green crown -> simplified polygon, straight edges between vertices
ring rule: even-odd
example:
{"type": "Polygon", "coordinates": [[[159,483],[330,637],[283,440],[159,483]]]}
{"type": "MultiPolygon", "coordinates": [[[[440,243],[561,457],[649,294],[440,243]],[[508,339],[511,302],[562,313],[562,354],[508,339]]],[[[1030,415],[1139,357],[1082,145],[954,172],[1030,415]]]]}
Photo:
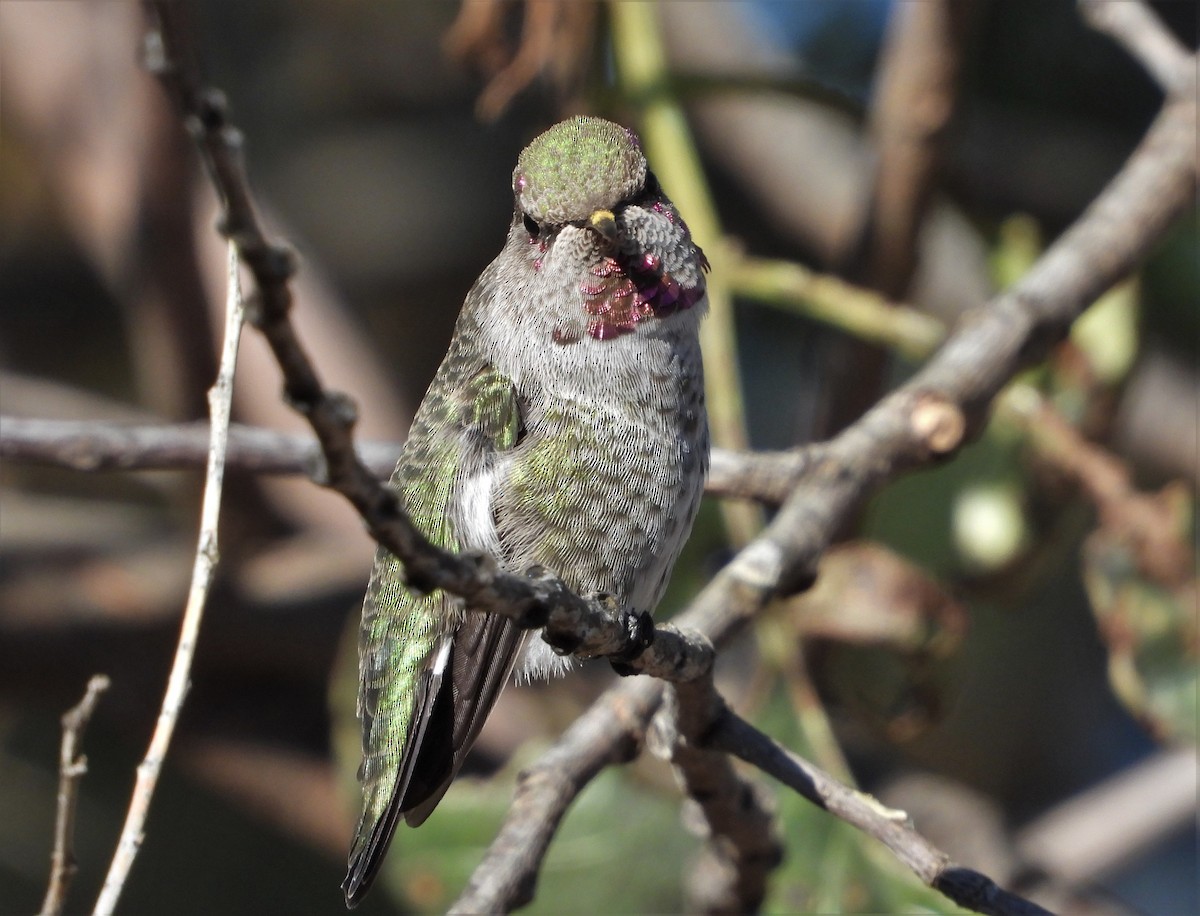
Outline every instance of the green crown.
{"type": "Polygon", "coordinates": [[[577,117],[559,123],[535,138],[521,153],[513,177],[514,189],[521,209],[536,221],[556,224],[585,219],[598,209],[606,209],[631,196],[644,186],[647,164],[635,133],[617,124],[596,117],[577,117]]]}

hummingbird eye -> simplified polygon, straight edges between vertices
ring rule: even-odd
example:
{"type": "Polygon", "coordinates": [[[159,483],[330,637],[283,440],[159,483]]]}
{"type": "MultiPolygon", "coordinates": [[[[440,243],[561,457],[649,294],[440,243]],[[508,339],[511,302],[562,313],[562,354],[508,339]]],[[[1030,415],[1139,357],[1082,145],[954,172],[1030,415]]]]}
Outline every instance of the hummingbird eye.
{"type": "Polygon", "coordinates": [[[536,221],[526,213],[523,217],[523,223],[526,230],[532,239],[537,239],[540,233],[540,227],[536,221]]]}

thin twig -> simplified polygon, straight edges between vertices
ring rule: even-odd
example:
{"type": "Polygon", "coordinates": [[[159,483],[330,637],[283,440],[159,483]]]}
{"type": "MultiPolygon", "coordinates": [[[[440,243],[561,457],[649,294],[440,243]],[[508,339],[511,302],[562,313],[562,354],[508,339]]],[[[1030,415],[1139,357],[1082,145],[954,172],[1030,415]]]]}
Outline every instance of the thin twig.
{"type": "Polygon", "coordinates": [[[735,294],[781,308],[786,308],[845,331],[863,341],[889,347],[912,362],[926,358],[945,340],[946,328],[939,320],[910,306],[895,302],[876,292],[844,281],[830,274],[822,274],[795,263],[730,254],[727,281],[735,294]]]}
{"type": "Polygon", "coordinates": [[[1001,415],[1019,425],[1036,458],[1079,485],[1083,493],[1097,510],[1100,530],[1116,533],[1128,544],[1140,575],[1168,589],[1180,588],[1195,575],[1195,562],[1186,523],[1182,523],[1177,505],[1184,489],[1181,482],[1176,481],[1157,493],[1142,492],[1133,485],[1130,468],[1112,453],[1086,438],[1050,401],[1026,386],[1014,386],[1000,403],[1001,415]]]}
{"type": "Polygon", "coordinates": [[[211,439],[201,512],[200,528],[192,578],[179,639],[158,720],[145,757],[138,768],[136,784],[116,851],[95,907],[96,916],[106,916],[114,911],[144,836],[144,827],[158,779],[188,690],[191,667],[204,610],[218,560],[217,534],[236,361],[244,315],[239,279],[239,262],[235,244],[229,243],[225,336],[217,379],[210,391],[211,439]]]}
{"type": "Polygon", "coordinates": [[[1130,55],[1134,57],[1166,93],[1184,92],[1196,80],[1196,59],[1169,31],[1164,24],[1143,0],[1079,0],[1079,10],[1082,17],[1091,27],[1108,35],[1120,43],[1130,55]]]}
{"type": "Polygon", "coordinates": [[[1048,910],[1002,889],[984,875],[954,864],[947,855],[917,833],[904,813],[887,808],[871,796],[848,787],[767,736],[729,710],[725,710],[708,735],[708,745],[732,754],[769,774],[811,802],[884,843],[900,861],[929,886],[943,893],[956,903],[981,913],[1009,916],[1048,916],[1048,910]]]}
{"type": "Polygon", "coordinates": [[[77,800],[81,781],[87,770],[87,758],[79,752],[85,730],[91,719],[100,696],[110,685],[110,679],[105,675],[94,675],[88,683],[84,697],[78,704],[62,716],[63,735],[60,752],[59,784],[50,880],[41,910],[42,916],[56,916],[62,912],[77,868],[74,853],[74,832],[77,800]]]}
{"type": "Polygon", "coordinates": [[[1167,838],[1195,823],[1197,793],[1200,788],[1200,759],[1194,746],[1181,746],[1160,750],[1151,756],[1056,805],[1020,830],[1015,843],[1021,860],[1036,863],[1040,872],[1077,887],[1086,885],[1158,848],[1167,838]]]}
{"type": "MultiPolygon", "coordinates": [[[[211,433],[207,423],[147,424],[86,420],[54,420],[0,415],[0,460],[50,465],[86,472],[115,471],[202,470],[206,466],[211,433]]],[[[318,479],[325,477],[320,446],[310,434],[286,433],[235,423],[230,425],[226,463],[227,470],[273,475],[308,475],[318,479]]],[[[402,447],[399,442],[373,441],[359,443],[357,447],[363,463],[381,480],[389,477],[402,447]]]]}

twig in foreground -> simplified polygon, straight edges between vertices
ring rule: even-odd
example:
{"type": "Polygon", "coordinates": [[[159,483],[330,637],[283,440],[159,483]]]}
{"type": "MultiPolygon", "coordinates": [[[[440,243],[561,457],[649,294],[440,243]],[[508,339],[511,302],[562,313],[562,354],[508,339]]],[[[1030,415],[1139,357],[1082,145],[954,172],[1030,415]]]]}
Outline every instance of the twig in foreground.
{"type": "Polygon", "coordinates": [[[63,911],[71,882],[77,869],[73,847],[75,815],[80,781],[87,770],[87,758],[78,753],[84,733],[102,693],[111,685],[107,675],[94,675],[88,683],[84,697],[78,704],[62,716],[63,736],[60,755],[59,784],[50,880],[41,909],[42,916],[55,916],[63,911]]]}
{"type": "Polygon", "coordinates": [[[665,684],[649,678],[635,678],[609,689],[563,733],[561,737],[539,760],[520,774],[514,797],[500,830],[459,898],[448,908],[451,914],[508,912],[533,900],[540,866],[566,810],[582,790],[606,765],[629,761],[638,755],[647,724],[661,703],[665,684]]]}
{"type": "Polygon", "coordinates": [[[200,529],[191,583],[177,647],[161,709],[146,755],[138,768],[136,783],[120,839],[94,911],[97,916],[106,916],[114,911],[143,838],[145,823],[161,769],[187,692],[199,629],[218,559],[217,534],[237,351],[244,319],[244,312],[239,281],[239,264],[236,246],[231,242],[228,247],[228,268],[225,336],[217,379],[209,392],[212,431],[201,513],[200,529]]]}
{"type": "Polygon", "coordinates": [[[729,710],[725,711],[708,737],[708,745],[732,754],[771,775],[810,801],[882,842],[927,885],[941,892],[958,904],[981,913],[999,916],[1049,916],[1049,911],[1026,899],[1004,890],[984,875],[957,865],[913,829],[902,812],[887,809],[872,797],[847,786],[779,744],[729,710]]]}

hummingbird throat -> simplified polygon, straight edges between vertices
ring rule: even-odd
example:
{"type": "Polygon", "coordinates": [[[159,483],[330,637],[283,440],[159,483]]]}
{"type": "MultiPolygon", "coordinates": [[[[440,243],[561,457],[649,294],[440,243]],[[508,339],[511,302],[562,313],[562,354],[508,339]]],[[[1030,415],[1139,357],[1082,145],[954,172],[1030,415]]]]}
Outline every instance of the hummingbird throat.
{"type": "MultiPolygon", "coordinates": [[[[609,340],[633,331],[640,322],[650,319],[667,317],[678,311],[690,309],[704,296],[705,286],[702,280],[693,286],[684,286],[663,269],[660,258],[651,252],[629,253],[618,249],[590,269],[591,276],[580,285],[587,314],[591,316],[586,326],[586,333],[596,340],[609,340]]],[[[707,268],[707,260],[700,254],[701,264],[707,268]]],[[[563,344],[570,341],[559,340],[556,332],[555,340],[563,344]]]]}

